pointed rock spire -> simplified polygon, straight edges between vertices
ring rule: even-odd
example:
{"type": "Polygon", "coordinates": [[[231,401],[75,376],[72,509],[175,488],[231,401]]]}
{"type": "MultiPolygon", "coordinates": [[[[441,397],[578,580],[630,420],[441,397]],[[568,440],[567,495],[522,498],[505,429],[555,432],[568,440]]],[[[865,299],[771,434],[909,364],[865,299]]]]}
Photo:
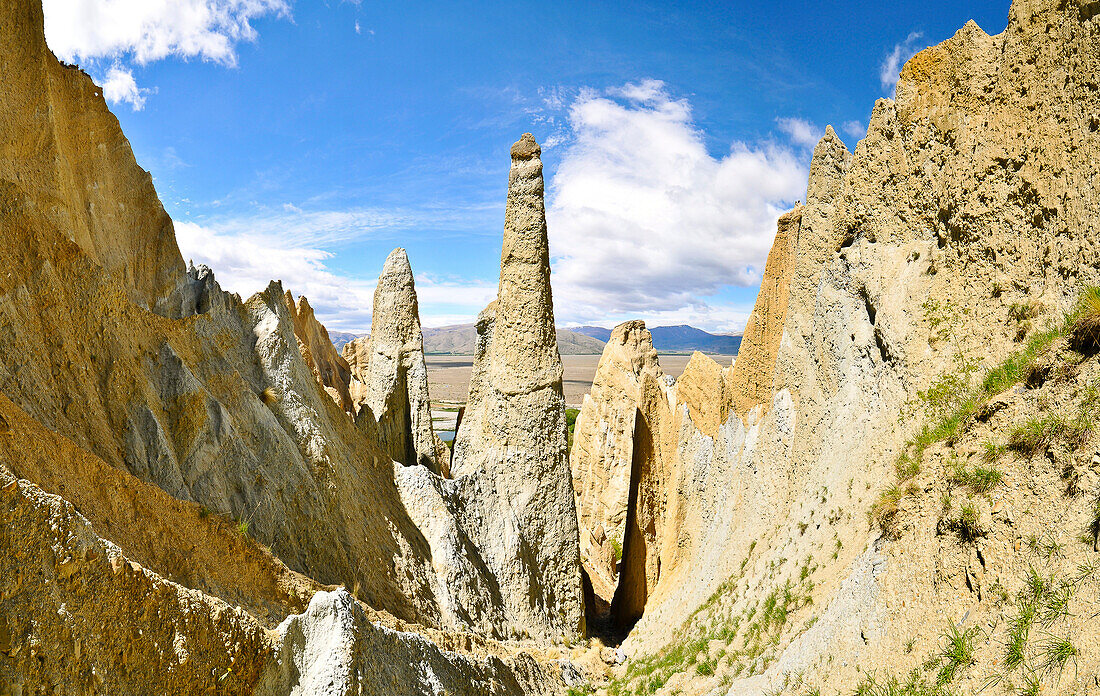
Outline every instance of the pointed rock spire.
{"type": "Polygon", "coordinates": [[[375,289],[370,340],[370,355],[360,404],[368,407],[369,413],[361,409],[357,423],[372,434],[391,458],[407,465],[422,464],[435,473],[443,473],[438,444],[432,428],[427,375],[423,350],[423,341],[413,274],[405,250],[397,247],[387,258],[375,289]]]}
{"type": "Polygon", "coordinates": [[[479,342],[468,405],[457,436],[452,470],[455,476],[470,476],[469,488],[479,491],[473,504],[486,511],[483,515],[494,543],[485,548],[487,564],[501,583],[501,591],[511,622],[539,635],[582,636],[585,630],[577,522],[567,451],[567,431],[562,383],[563,368],[557,347],[550,281],[550,268],[540,147],[529,133],[513,145],[497,301],[478,319],[479,342]]]}

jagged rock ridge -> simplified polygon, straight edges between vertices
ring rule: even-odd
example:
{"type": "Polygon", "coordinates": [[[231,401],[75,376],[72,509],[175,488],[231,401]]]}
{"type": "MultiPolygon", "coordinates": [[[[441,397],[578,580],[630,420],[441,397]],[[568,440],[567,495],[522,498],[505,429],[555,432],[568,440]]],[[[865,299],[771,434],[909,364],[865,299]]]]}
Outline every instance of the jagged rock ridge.
{"type": "MultiPolygon", "coordinates": [[[[805,206],[783,217],[753,318],[733,370],[706,381],[710,404],[694,413],[678,383],[675,413],[691,417],[673,439],[669,475],[651,493],[667,505],[664,519],[681,533],[659,544],[660,575],[624,648],[628,654],[645,653],[733,631],[710,650],[719,656],[712,679],[684,664],[674,687],[683,693],[756,694],[798,681],[821,689],[846,692],[884,666],[903,679],[942,649],[939,627],[946,617],[962,631],[977,627],[994,638],[975,647],[976,666],[958,670],[961,692],[977,692],[998,670],[1010,606],[1027,573],[1026,545],[998,540],[1019,533],[1051,534],[1073,547],[1076,527],[1035,526],[1031,518],[1054,519],[1056,508],[1079,520],[1096,490],[1070,497],[1021,492],[1054,490],[1042,468],[972,501],[983,526],[986,506],[997,508],[990,537],[938,546],[929,543],[959,510],[959,486],[951,487],[952,459],[975,467],[978,444],[925,461],[919,493],[900,502],[913,526],[895,543],[866,521],[871,507],[897,478],[893,468],[903,445],[926,421],[911,411],[917,394],[972,360],[990,369],[1072,305],[1081,287],[1100,282],[1100,200],[1090,193],[1097,177],[1100,49],[1096,2],[1015,1],[1005,33],[989,37],[973,23],[905,64],[894,100],[878,100],[865,138],[851,153],[830,129],[814,151],[805,206]],[[753,621],[787,590],[783,624],[753,621]],[[1005,594],[990,591],[993,576],[1005,594]],[[1026,324],[1018,307],[1032,308],[1026,324]]],[[[1083,688],[1100,661],[1082,625],[1078,673],[1040,674],[1045,686],[1065,694],[1083,688]]],[[[1070,469],[1090,462],[1096,439],[1069,454],[1070,469]]],[[[1080,612],[1096,612],[1095,600],[1081,598],[1080,612]]]]}
{"type": "Polygon", "coordinates": [[[351,379],[351,369],[347,362],[337,353],[326,329],[316,318],[312,307],[305,296],[300,296],[296,304],[289,289],[284,295],[299,349],[307,365],[318,381],[333,400],[344,410],[350,413],[355,413],[355,407],[349,390],[351,379]]]}
{"type": "MultiPolygon", "coordinates": [[[[60,65],[46,49],[38,3],[0,3],[5,39],[0,45],[0,258],[7,272],[0,274],[0,517],[0,686],[20,690],[192,693],[197,685],[237,693],[290,693],[309,678],[369,686],[372,693],[432,692],[527,693],[562,691],[562,666],[462,631],[507,635],[536,630],[547,620],[504,613],[500,584],[482,562],[462,566],[453,586],[439,582],[426,534],[495,540],[473,515],[460,522],[453,509],[413,522],[391,458],[342,411],[314,374],[340,362],[316,347],[324,332],[299,301],[296,326],[284,288],[277,282],[245,301],[221,290],[208,268],[186,269],[147,173],[139,169],[99,90],[83,72],[60,65]],[[344,642],[348,669],[327,667],[322,654],[309,646],[344,642]],[[271,634],[279,622],[302,612],[279,641],[271,634]],[[317,593],[340,583],[349,594],[330,601],[317,593]],[[344,626],[360,626],[350,634],[332,633],[344,626]]],[[[512,513],[496,499],[481,503],[483,519],[512,513]]],[[[558,616],[556,595],[540,608],[540,615],[558,616]]],[[[426,467],[398,467],[417,470],[442,485],[426,467]]]]}

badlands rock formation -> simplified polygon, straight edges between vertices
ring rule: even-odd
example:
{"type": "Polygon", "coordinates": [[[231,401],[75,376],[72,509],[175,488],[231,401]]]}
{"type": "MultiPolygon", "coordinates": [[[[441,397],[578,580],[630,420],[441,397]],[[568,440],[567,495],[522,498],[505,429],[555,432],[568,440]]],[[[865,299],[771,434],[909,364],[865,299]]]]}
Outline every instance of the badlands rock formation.
{"type": "MultiPolygon", "coordinates": [[[[803,207],[799,206],[779,218],[778,230],[768,257],[757,302],[747,322],[742,338],[742,344],[729,381],[731,406],[738,414],[745,415],[752,407],[767,403],[773,392],[773,385],[770,380],[783,333],[783,325],[786,316],[792,271],[795,267],[803,207]]],[[[832,128],[828,125],[825,138],[843,157],[847,154],[832,128]]]]}
{"type": "Polygon", "coordinates": [[[610,603],[615,587],[618,561],[625,536],[635,438],[635,426],[642,400],[642,384],[646,376],[660,382],[663,377],[649,333],[642,321],[630,321],[615,327],[604,350],[589,393],[585,397],[576,421],[570,461],[577,504],[582,558],[597,595],[610,603]]]}
{"type": "Polygon", "coordinates": [[[478,319],[479,340],[466,412],[456,438],[452,474],[470,479],[471,506],[513,510],[493,522],[498,541],[487,548],[489,566],[506,585],[512,604],[507,608],[514,616],[540,615],[548,628],[571,638],[585,634],[577,524],[568,460],[561,362],[557,349],[550,284],[549,252],[544,208],[541,151],[531,134],[525,134],[512,148],[498,298],[478,319]]]}
{"type": "MultiPolygon", "coordinates": [[[[1073,594],[1075,618],[1098,612],[1096,575],[1073,575],[1068,568],[1096,563],[1083,533],[1100,490],[1095,478],[1071,473],[1093,469],[1098,441],[1086,425],[1070,426],[1025,467],[1004,452],[1016,429],[1040,421],[1085,423],[1094,357],[1051,350],[1064,378],[1050,393],[1029,395],[1043,379],[1003,383],[997,365],[1025,365],[1084,287],[1100,282],[1099,136],[1100,8],[1088,1],[1016,0],[1005,33],[991,37],[970,22],[949,40],[914,57],[903,69],[895,100],[878,100],[865,138],[851,153],[830,128],[813,153],[806,205],[783,216],[754,315],[733,370],[700,369],[702,392],[721,393],[723,403],[689,403],[683,378],[675,387],[675,448],[650,494],[674,535],[649,533],[644,517],[626,524],[657,540],[661,572],[623,649],[636,659],[618,687],[685,693],[845,692],[909,675],[929,685],[944,680],[961,693],[975,693],[993,681],[1018,685],[1034,681],[1053,693],[1091,692],[1100,665],[1095,626],[1080,618],[1033,626],[1075,646],[1075,668],[1042,667],[1042,645],[1031,639],[1025,665],[1005,661],[1005,648],[1028,596],[1024,586],[1031,568],[1073,594]],[[974,652],[949,671],[944,636],[950,630],[966,631],[974,652]],[[867,520],[886,505],[898,509],[891,537],[867,520]],[[997,469],[988,487],[966,482],[981,466],[997,469]],[[959,421],[940,421],[952,408],[964,408],[959,421]],[[1006,395],[988,394],[982,384],[1012,390],[1006,395]],[[956,423],[953,436],[942,435],[942,422],[956,423]],[[994,415],[1012,400],[1012,416],[994,415]]],[[[625,549],[620,594],[629,563],[625,549]]]]}
{"type": "MultiPolygon", "coordinates": [[[[277,282],[245,301],[220,289],[209,269],[185,269],[169,221],[91,78],[56,61],[44,44],[41,8],[36,3],[0,2],[0,112],[0,390],[0,692],[194,693],[195,688],[240,693],[303,693],[316,684],[359,686],[367,693],[555,693],[573,668],[466,632],[489,631],[476,612],[495,616],[499,635],[537,631],[504,610],[524,601],[510,595],[519,583],[494,576],[470,545],[454,586],[438,582],[440,559],[433,556],[425,534],[497,542],[484,519],[514,520],[516,500],[485,499],[476,516],[462,519],[450,508],[415,523],[395,480],[395,462],[351,421],[314,377],[318,353],[310,343],[324,332],[305,321],[306,338],[299,338],[284,289],[277,282]],[[324,596],[338,584],[348,592],[324,596]]],[[[538,608],[542,627],[575,611],[570,596],[559,611],[556,587],[538,608]]],[[[442,480],[423,467],[410,466],[440,484],[442,480]]]]}
{"type": "Polygon", "coordinates": [[[421,340],[407,259],[393,257],[373,338],[350,349],[347,369],[386,394],[358,426],[325,390],[320,330],[277,282],[246,300],[221,290],[209,269],[185,269],[168,219],[96,87],[81,71],[59,65],[46,48],[37,4],[0,1],[0,410],[0,693],[234,693],[561,694],[579,671],[559,650],[586,633],[580,553],[624,640],[627,665],[609,669],[616,693],[886,692],[894,677],[969,693],[1005,686],[1049,693],[1096,693],[1100,662],[1098,541],[1100,347],[1078,331],[1071,342],[1062,315],[1100,281],[1100,6],[1093,0],[1015,0],[1005,33],[989,37],[973,23],[906,64],[894,99],[876,103],[865,138],[851,152],[830,128],[813,152],[806,205],[783,216],[742,350],[732,369],[697,354],[674,385],[661,376],[642,325],[625,324],[607,352],[567,463],[561,364],[555,342],[540,151],[530,134],[513,146],[498,298],[481,314],[468,411],[458,432],[452,478],[440,466],[406,466],[432,448],[413,425],[428,394],[409,390],[421,340]],[[617,576],[606,552],[617,533],[623,544],[617,576]],[[952,631],[965,649],[946,651],[952,631]]]}
{"type": "Polygon", "coordinates": [[[358,374],[363,385],[360,405],[370,410],[361,411],[357,421],[393,460],[409,465],[422,464],[435,473],[445,473],[441,465],[447,456],[446,446],[435,436],[432,425],[422,334],[413,274],[405,250],[398,247],[387,257],[374,294],[371,335],[367,343],[359,345],[360,338],[344,347],[346,352],[361,365],[360,350],[369,349],[366,371],[358,374]]]}
{"type": "Polygon", "coordinates": [[[296,305],[291,291],[286,291],[285,298],[299,349],[307,365],[314,376],[333,400],[344,410],[354,414],[355,408],[349,390],[351,378],[351,370],[348,364],[337,352],[324,326],[317,321],[313,310],[306,297],[300,296],[296,305]]]}

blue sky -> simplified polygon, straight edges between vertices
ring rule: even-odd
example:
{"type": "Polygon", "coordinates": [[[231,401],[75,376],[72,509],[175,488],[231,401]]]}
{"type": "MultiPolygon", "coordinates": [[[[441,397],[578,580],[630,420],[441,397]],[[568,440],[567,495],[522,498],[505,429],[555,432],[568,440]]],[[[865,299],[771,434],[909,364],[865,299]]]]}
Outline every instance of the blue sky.
{"type": "Polygon", "coordinates": [[[495,295],[510,144],[530,130],[544,145],[556,312],[559,324],[615,322],[640,316],[652,325],[687,323],[718,331],[738,330],[751,310],[778,213],[803,196],[810,150],[829,122],[853,149],[877,98],[891,95],[899,64],[916,50],[946,39],[971,18],[990,34],[1005,29],[1008,2],[840,3],[489,2],[401,3],[268,0],[45,0],[48,41],[59,57],[82,65],[104,86],[141,165],[153,173],[162,201],[176,222],[183,255],[210,264],[225,287],[248,295],[274,276],[309,298],[330,330],[367,330],[372,287],[387,252],[405,246],[417,276],[423,322],[429,326],[466,322],[495,295]]]}

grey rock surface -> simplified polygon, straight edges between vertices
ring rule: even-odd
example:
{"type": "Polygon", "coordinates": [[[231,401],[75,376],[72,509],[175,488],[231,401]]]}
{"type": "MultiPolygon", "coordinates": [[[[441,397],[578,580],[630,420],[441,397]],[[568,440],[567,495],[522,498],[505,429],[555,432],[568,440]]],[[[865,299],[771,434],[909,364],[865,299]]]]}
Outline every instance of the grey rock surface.
{"type": "Polygon", "coordinates": [[[446,473],[441,465],[446,453],[440,452],[432,426],[427,374],[414,278],[405,249],[397,248],[387,257],[374,294],[368,365],[362,378],[363,388],[359,403],[370,411],[360,410],[357,421],[392,459],[407,465],[424,465],[436,474],[446,473]]]}

